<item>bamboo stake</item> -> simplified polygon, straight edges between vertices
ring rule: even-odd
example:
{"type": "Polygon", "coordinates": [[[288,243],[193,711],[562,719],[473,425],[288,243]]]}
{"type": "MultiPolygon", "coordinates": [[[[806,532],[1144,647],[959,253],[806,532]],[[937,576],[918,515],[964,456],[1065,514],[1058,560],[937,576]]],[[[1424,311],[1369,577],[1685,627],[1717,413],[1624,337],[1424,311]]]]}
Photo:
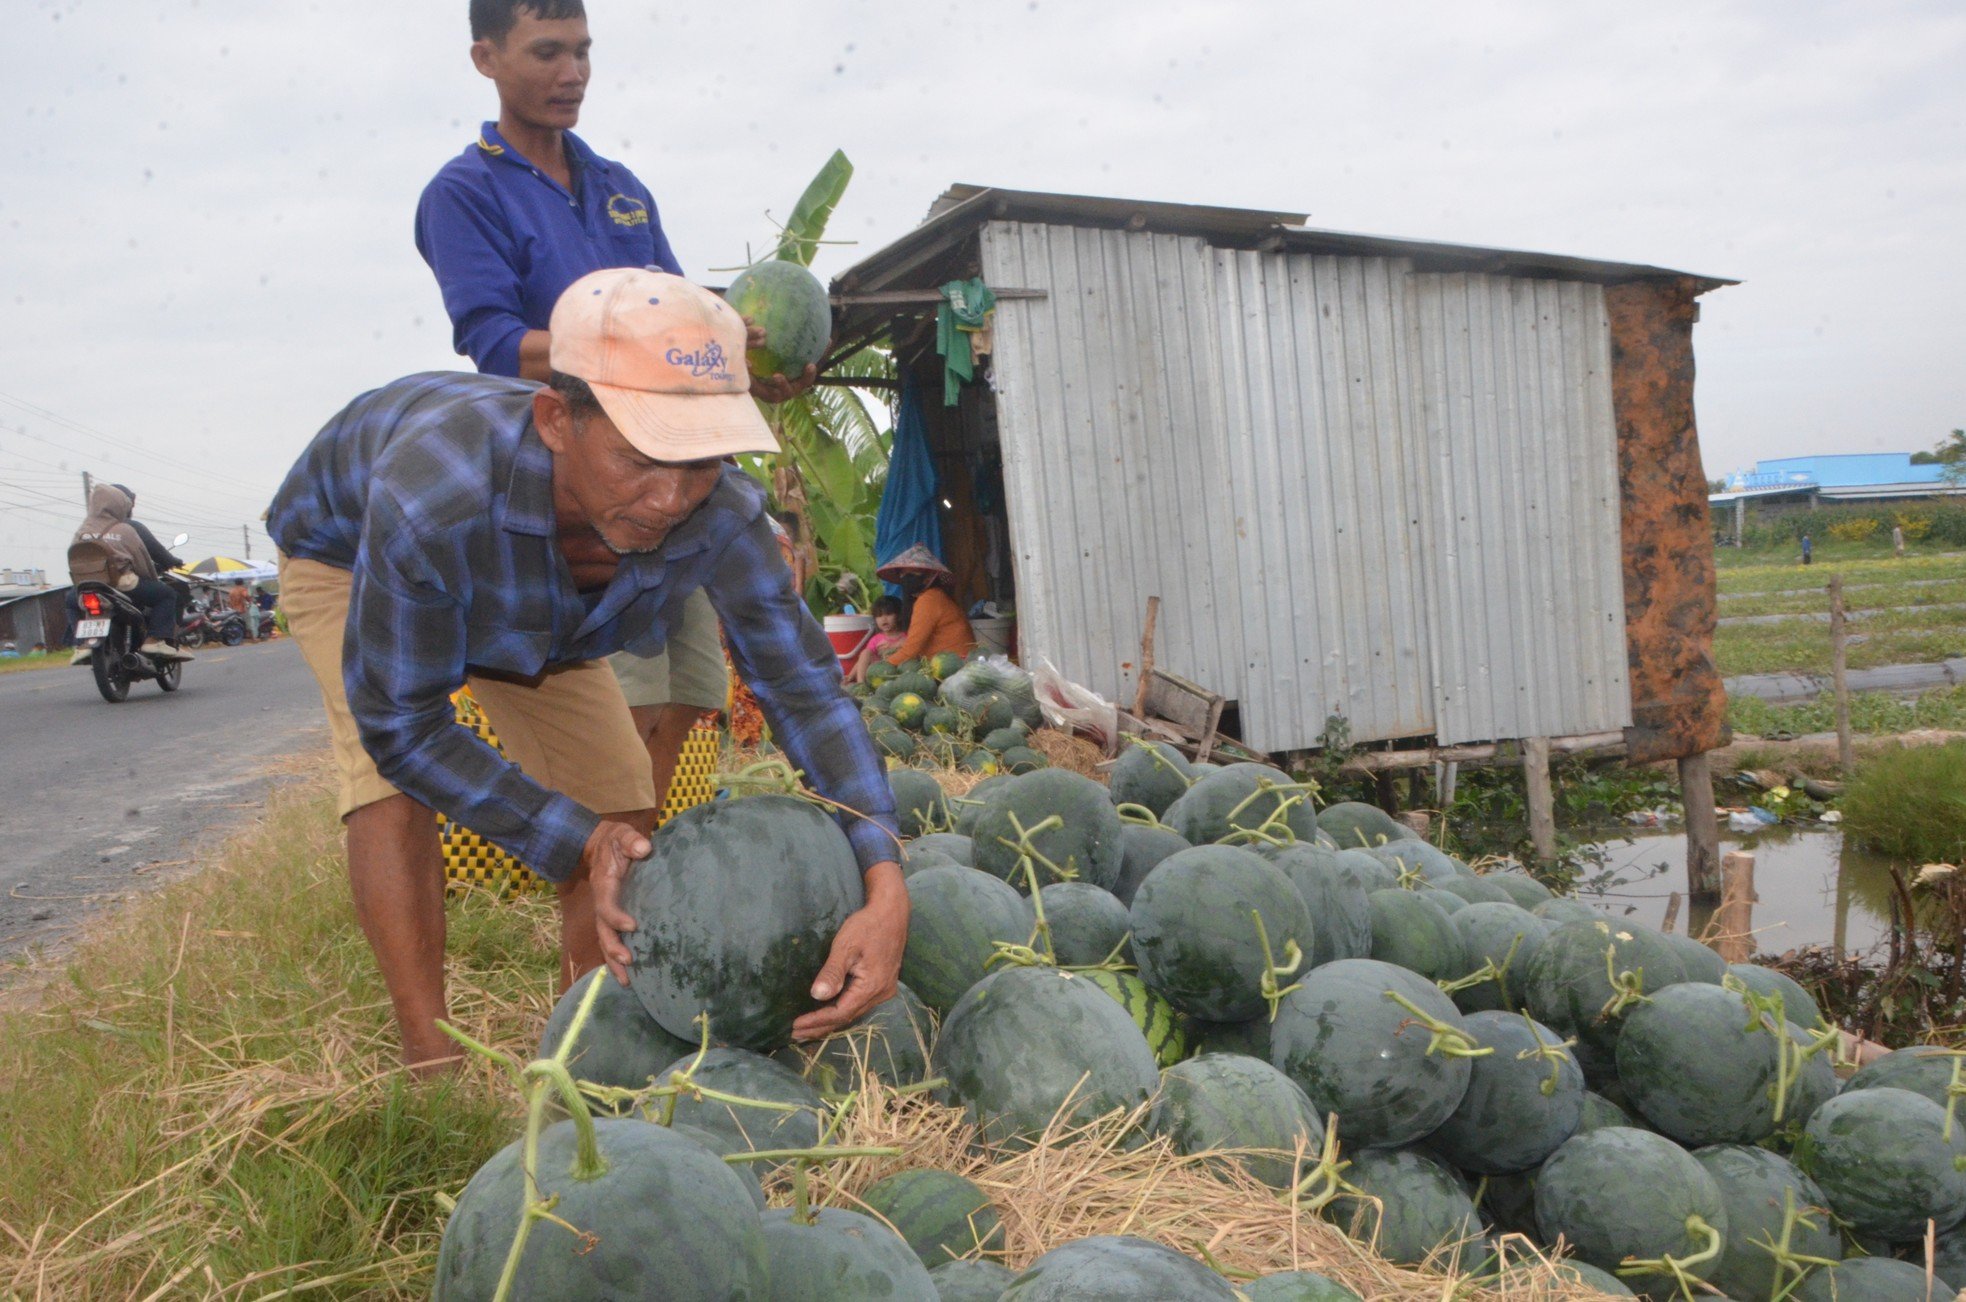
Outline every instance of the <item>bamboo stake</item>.
{"type": "Polygon", "coordinates": [[[1841,770],[1847,777],[1854,766],[1850,719],[1850,700],[1847,679],[1847,640],[1841,575],[1835,575],[1830,578],[1828,586],[1830,601],[1830,629],[1832,648],[1832,672],[1835,700],[1835,719],[1838,747],[1838,762],[1841,770]]]}

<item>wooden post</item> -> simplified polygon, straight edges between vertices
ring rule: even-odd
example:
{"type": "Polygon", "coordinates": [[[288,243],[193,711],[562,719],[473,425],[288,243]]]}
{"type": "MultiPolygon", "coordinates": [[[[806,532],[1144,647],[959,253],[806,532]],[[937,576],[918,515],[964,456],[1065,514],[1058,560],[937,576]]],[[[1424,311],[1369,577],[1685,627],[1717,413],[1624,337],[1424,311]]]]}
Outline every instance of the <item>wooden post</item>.
{"type": "Polygon", "coordinates": [[[1678,760],[1687,844],[1688,895],[1693,902],[1711,905],[1721,896],[1717,821],[1709,756],[1703,752],[1678,760]]]}
{"type": "Polygon", "coordinates": [[[1137,717],[1145,718],[1150,679],[1154,666],[1154,640],[1160,601],[1159,596],[1150,596],[1147,602],[1140,662],[1137,673],[1138,684],[1133,714],[1137,717]]]}
{"type": "Polygon", "coordinates": [[[1720,956],[1729,963],[1749,961],[1754,951],[1752,907],[1758,899],[1754,887],[1755,854],[1747,851],[1733,851],[1724,855],[1722,869],[1722,901],[1713,921],[1717,933],[1712,946],[1720,956]]]}
{"type": "Polygon", "coordinates": [[[1671,933],[1676,932],[1679,914],[1682,906],[1682,896],[1680,892],[1674,890],[1669,896],[1667,905],[1660,928],[1661,932],[1671,933]]]}
{"type": "Polygon", "coordinates": [[[1830,628],[1832,648],[1832,673],[1835,702],[1835,720],[1840,768],[1847,778],[1853,766],[1853,753],[1850,719],[1850,702],[1847,678],[1847,641],[1841,575],[1830,577],[1828,586],[1830,601],[1830,628]]]}
{"type": "Polygon", "coordinates": [[[1553,796],[1549,765],[1549,739],[1544,737],[1522,739],[1523,763],[1532,848],[1537,859],[1545,864],[1556,859],[1556,841],[1553,796]]]}

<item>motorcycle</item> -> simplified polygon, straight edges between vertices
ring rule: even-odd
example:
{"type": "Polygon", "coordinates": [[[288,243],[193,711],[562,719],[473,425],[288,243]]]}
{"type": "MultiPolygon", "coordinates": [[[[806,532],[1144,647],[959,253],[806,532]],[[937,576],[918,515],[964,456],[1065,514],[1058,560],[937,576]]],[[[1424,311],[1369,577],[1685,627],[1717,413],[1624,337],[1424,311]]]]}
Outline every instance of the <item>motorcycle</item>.
{"type": "Polygon", "coordinates": [[[186,607],[181,615],[178,636],[179,645],[190,650],[195,650],[203,646],[207,640],[215,635],[212,620],[208,612],[194,604],[186,607]]]}
{"type": "MultiPolygon", "coordinates": [[[[144,610],[115,587],[97,582],[83,582],[76,587],[76,601],[82,615],[75,627],[75,645],[90,652],[89,663],[100,694],[111,704],[124,702],[134,681],[155,680],[166,694],[179,690],[184,661],[140,649],[149,625],[144,610]]],[[[189,586],[168,576],[164,580],[178,590],[181,602],[189,600],[189,586]]],[[[182,546],[183,535],[171,545],[182,546]]]]}

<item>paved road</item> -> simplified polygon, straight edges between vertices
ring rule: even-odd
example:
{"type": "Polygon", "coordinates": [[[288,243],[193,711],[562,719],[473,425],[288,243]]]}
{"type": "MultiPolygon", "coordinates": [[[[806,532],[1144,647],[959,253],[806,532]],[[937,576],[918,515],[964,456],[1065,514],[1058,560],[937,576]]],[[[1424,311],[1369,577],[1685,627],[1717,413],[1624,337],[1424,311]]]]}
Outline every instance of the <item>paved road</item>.
{"type": "Polygon", "coordinates": [[[0,956],[59,942],[87,913],[152,885],[170,872],[138,873],[139,868],[187,860],[206,841],[251,816],[274,781],[270,761],[326,746],[326,730],[317,689],[294,643],[281,639],[262,644],[201,650],[184,672],[181,691],[167,697],[152,682],[134,684],[124,704],[103,702],[87,669],[50,668],[0,675],[0,956]]]}

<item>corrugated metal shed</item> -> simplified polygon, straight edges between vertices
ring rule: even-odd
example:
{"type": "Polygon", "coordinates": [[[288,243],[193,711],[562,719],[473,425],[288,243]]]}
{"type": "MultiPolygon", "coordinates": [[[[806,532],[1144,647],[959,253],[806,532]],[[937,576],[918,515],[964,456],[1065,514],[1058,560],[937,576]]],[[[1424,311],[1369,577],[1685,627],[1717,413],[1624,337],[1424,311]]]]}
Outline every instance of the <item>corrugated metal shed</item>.
{"type": "Polygon", "coordinates": [[[1237,700],[1245,741],[1273,752],[1317,746],[1331,716],[1343,717],[1355,741],[1434,735],[1441,743],[1609,732],[1631,724],[1621,557],[1618,453],[1604,284],[1681,275],[1656,268],[1304,230],[1291,215],[957,189],[918,230],[843,275],[837,292],[879,291],[952,271],[951,249],[966,247],[988,284],[1035,292],[999,301],[993,371],[1023,648],[1111,698],[1129,700],[1145,599],[1162,597],[1157,662],[1237,700]]]}

